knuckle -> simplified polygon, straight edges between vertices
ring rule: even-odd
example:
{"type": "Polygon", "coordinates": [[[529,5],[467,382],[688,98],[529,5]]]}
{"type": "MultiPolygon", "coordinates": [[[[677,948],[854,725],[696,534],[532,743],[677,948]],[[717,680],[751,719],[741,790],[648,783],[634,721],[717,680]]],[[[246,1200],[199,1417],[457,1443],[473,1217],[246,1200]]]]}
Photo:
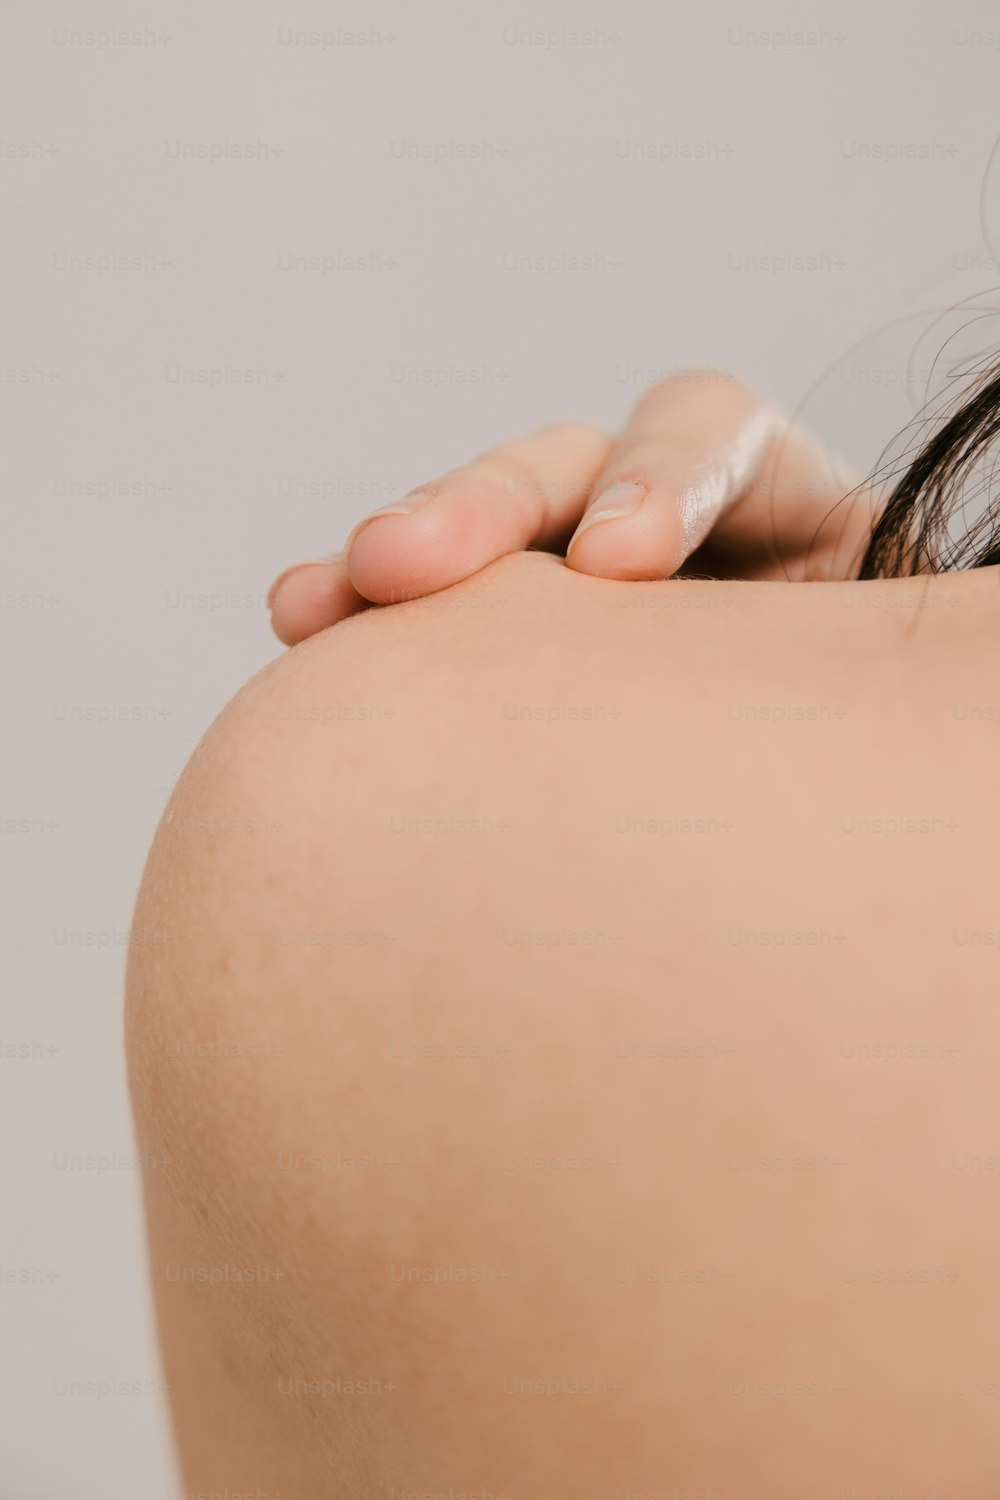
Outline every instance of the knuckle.
{"type": "Polygon", "coordinates": [[[493,504],[517,502],[536,497],[541,488],[539,477],[525,461],[507,451],[499,451],[484,455],[452,476],[454,483],[475,488],[478,498],[493,504]]]}
{"type": "Polygon", "coordinates": [[[622,464],[616,467],[615,482],[636,481],[651,489],[681,476],[699,462],[699,451],[689,439],[665,432],[645,437],[630,446],[622,464]]]}
{"type": "Polygon", "coordinates": [[[508,479],[514,467],[507,459],[499,454],[486,454],[455,470],[442,481],[442,485],[455,488],[469,486],[491,490],[503,485],[504,481],[508,479]]]}
{"type": "Polygon", "coordinates": [[[498,455],[491,461],[484,460],[481,465],[477,466],[484,476],[500,482],[506,490],[513,484],[521,489],[538,479],[534,469],[523,457],[514,453],[507,453],[502,455],[498,455]]]}
{"type": "Polygon", "coordinates": [[[750,387],[733,374],[713,367],[694,367],[679,371],[653,387],[640,398],[635,410],[635,416],[640,419],[657,417],[667,402],[672,406],[684,399],[702,402],[720,397],[741,403],[755,402],[759,399],[750,387]]]}
{"type": "Polygon", "coordinates": [[[606,441],[605,434],[598,428],[590,424],[567,420],[543,425],[532,434],[533,438],[558,439],[568,442],[583,442],[606,441]]]}

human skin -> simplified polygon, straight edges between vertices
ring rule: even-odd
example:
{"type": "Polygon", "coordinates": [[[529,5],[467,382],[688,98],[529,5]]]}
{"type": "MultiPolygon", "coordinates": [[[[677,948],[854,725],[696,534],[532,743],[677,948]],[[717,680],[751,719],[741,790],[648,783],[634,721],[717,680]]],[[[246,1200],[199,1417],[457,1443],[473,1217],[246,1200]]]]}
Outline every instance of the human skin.
{"type": "Polygon", "coordinates": [[[702,1494],[741,1500],[837,1500],[857,1494],[928,1494],[994,1500],[998,1465],[997,1132],[996,665],[1000,602],[997,570],[876,583],[613,582],[533,553],[507,558],[431,599],[360,614],[272,662],[223,712],[190,763],[159,828],[136,911],[127,1000],[128,1055],[149,1225],[151,1274],[186,1490],[296,1499],[478,1494],[520,1500],[702,1494]]]}
{"type": "Polygon", "coordinates": [[[338,555],[285,569],[268,592],[274,630],[281,641],[292,645],[366,607],[427,596],[471,576],[502,556],[530,548],[564,553],[569,569],[617,581],[668,579],[680,570],[703,577],[831,580],[852,577],[869,536],[878,498],[848,477],[845,467],[765,399],[731,375],[711,369],[690,369],[673,376],[644,393],[616,439],[581,423],[559,423],[490,450],[361,519],[338,555]]]}

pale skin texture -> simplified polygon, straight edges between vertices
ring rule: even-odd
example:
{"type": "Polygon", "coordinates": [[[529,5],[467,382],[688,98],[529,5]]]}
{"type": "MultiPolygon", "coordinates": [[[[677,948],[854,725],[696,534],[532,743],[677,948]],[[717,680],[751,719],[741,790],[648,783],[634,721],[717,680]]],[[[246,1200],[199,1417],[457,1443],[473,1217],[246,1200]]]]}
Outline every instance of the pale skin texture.
{"type": "Polygon", "coordinates": [[[699,1492],[740,1500],[832,1500],[855,1493],[929,1493],[995,1500],[998,1468],[997,1121],[996,723],[968,712],[995,706],[1000,606],[997,571],[883,583],[613,582],[543,555],[510,556],[432,599],[359,614],[275,661],[235,698],[196,753],[161,824],[139,900],[129,976],[128,1049],[149,1216],[152,1276],[187,1492],[249,1492],[295,1500],[468,1492],[530,1500],[699,1492]],[[932,1048],[894,1061],[845,1054],[853,1044],[932,1048]],[[702,1048],[700,1056],[619,1055],[635,1044],[702,1048]],[[407,1046],[445,1048],[445,1057],[398,1056],[407,1046]],[[916,821],[913,831],[872,831],[891,818],[916,821]],[[466,1285],[452,1269],[487,1268],[466,1285]]]}
{"type": "Polygon", "coordinates": [[[460,581],[500,557],[529,547],[566,553],[567,567],[593,576],[626,580],[666,579],[680,570],[708,577],[830,580],[854,577],[860,551],[869,533],[875,502],[811,436],[791,424],[775,407],[730,375],[711,370],[687,370],[646,392],[615,441],[593,427],[566,423],[548,427],[521,440],[498,447],[361,520],[341,553],[323,561],[296,565],[279,575],[268,595],[275,632],[291,645],[366,607],[421,597],[460,581]]]}

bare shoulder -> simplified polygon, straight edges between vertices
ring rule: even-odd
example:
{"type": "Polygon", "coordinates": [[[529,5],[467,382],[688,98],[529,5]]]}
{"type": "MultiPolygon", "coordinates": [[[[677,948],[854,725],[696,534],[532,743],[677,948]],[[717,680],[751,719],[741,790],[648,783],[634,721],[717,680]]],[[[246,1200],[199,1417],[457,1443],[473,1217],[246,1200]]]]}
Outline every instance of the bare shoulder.
{"type": "Polygon", "coordinates": [[[973,843],[978,822],[973,810],[989,792],[992,761],[960,716],[962,700],[978,700],[994,631],[995,583],[861,585],[618,584],[575,575],[552,557],[521,553],[428,600],[367,612],[287,652],[247,684],[209,730],[164,812],[144,880],[137,919],[155,906],[158,922],[176,924],[174,944],[136,952],[130,980],[133,1017],[152,993],[192,993],[180,977],[191,964],[229,976],[214,992],[213,1008],[269,968],[292,979],[323,950],[348,989],[361,990],[421,965],[453,970],[491,951],[503,924],[535,920],[587,931],[621,906],[622,876],[646,883],[629,920],[651,919],[668,899],[681,927],[699,900],[734,894],[763,856],[779,871],[793,859],[804,830],[830,870],[851,869],[852,853],[836,817],[873,808],[937,802],[945,760],[966,782],[960,797],[973,843]],[[670,836],[723,826],[730,838],[670,836]],[[238,952],[226,945],[234,925],[245,929],[238,952]],[[682,901],[672,883],[683,869],[682,901]]]}
{"type": "Polygon", "coordinates": [[[218,717],[194,756],[160,821],[136,920],[175,926],[172,942],[134,953],[131,1015],[174,992],[176,1007],[197,1003],[184,976],[193,967],[227,976],[212,992],[213,1014],[265,972],[292,981],[321,955],[353,993],[430,965],[468,978],[465,963],[508,968],[501,932],[529,921],[588,933],[621,907],[622,874],[647,886],[629,920],[655,915],[669,899],[681,928],[703,889],[717,901],[747,877],[766,851],[776,869],[791,859],[804,826],[835,869],[850,855],[828,803],[919,806],[933,768],[919,756],[893,756],[893,746],[946,740],[953,765],[967,772],[969,807],[987,788],[989,757],[952,715],[952,702],[975,693],[982,674],[960,633],[973,606],[952,607],[943,588],[927,598],[915,585],[762,586],[696,582],[629,586],[579,576],[548,555],[519,554],[428,600],[364,613],[288,652],[252,679],[218,717]],[[730,838],[670,836],[720,826],[735,832],[730,838]],[[682,901],[672,883],[683,870],[682,901]],[[237,952],[228,934],[243,931],[237,952]]]}
{"type": "MultiPolygon", "coordinates": [[[[443,966],[474,900],[482,905],[491,880],[510,881],[543,833],[553,785],[563,786],[566,738],[587,724],[605,762],[621,737],[621,698],[581,634],[590,587],[548,557],[519,555],[430,600],[364,613],[282,655],[245,685],[209,728],[163,812],[139,895],[135,925],[162,933],[164,941],[132,949],[127,1012],[132,1075],[137,1095],[202,1089],[199,1056],[171,1058],[168,1047],[184,1030],[207,1039],[265,1033],[280,1007],[282,1027],[313,1025],[312,995],[319,983],[331,1013],[367,1020],[347,1000],[386,994],[427,963],[443,966]]],[[[282,1069],[264,1069],[262,1087],[283,1090],[282,1069]]]]}
{"type": "Polygon", "coordinates": [[[993,754],[960,705],[981,702],[989,610],[904,588],[606,584],[533,556],[509,559],[429,602],[368,613],[287,654],[243,688],[206,737],[163,815],[136,918],[166,941],[133,952],[128,999],[130,1068],[141,1146],[164,1167],[146,1175],[152,1271],[188,1489],[301,1494],[476,1493],[609,1494],[666,1472],[679,1487],[785,1498],[805,1493],[818,1471],[843,1487],[875,1469],[886,1424],[909,1437],[907,1483],[937,1471],[977,1498],[990,1418],[982,1402],[948,1400],[944,1370],[987,1370],[1000,1325],[977,1291],[992,1273],[981,1180],[949,1168],[953,1154],[987,1149],[996,1047],[994,949],[953,939],[987,927],[993,754]],[[942,1267],[950,1279],[907,1301],[865,1298],[839,1269],[861,1255],[868,1265],[942,1267]],[[917,1062],[887,1086],[841,1049],[912,1045],[917,1062]],[[843,1431],[866,1434],[873,1400],[885,1420],[844,1454],[843,1431]],[[818,1400],[772,1400],[803,1385],[818,1400]],[[949,1059],[933,1071],[922,1048],[949,1059]]]}

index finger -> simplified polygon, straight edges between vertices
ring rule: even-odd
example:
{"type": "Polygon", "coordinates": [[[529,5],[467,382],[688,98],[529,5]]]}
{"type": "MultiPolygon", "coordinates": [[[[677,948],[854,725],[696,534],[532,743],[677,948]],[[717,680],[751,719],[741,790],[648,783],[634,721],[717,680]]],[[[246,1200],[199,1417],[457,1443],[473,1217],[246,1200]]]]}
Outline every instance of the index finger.
{"type": "Polygon", "coordinates": [[[731,376],[712,371],[692,371],[673,377],[650,391],[638,404],[594,488],[594,495],[570,544],[567,563],[582,572],[619,579],[671,577],[710,536],[713,549],[732,555],[736,576],[793,576],[804,566],[817,566],[827,574],[835,562],[846,569],[871,521],[864,506],[837,507],[852,486],[844,468],[829,456],[812,436],[789,421],[780,410],[731,376]]]}
{"type": "Polygon", "coordinates": [[[346,554],[351,583],[363,597],[379,604],[433,593],[468,577],[507,553],[561,542],[580,517],[594,478],[608,457],[610,439],[594,427],[569,422],[544,429],[516,442],[499,447],[364,519],[348,539],[346,554]]]}

